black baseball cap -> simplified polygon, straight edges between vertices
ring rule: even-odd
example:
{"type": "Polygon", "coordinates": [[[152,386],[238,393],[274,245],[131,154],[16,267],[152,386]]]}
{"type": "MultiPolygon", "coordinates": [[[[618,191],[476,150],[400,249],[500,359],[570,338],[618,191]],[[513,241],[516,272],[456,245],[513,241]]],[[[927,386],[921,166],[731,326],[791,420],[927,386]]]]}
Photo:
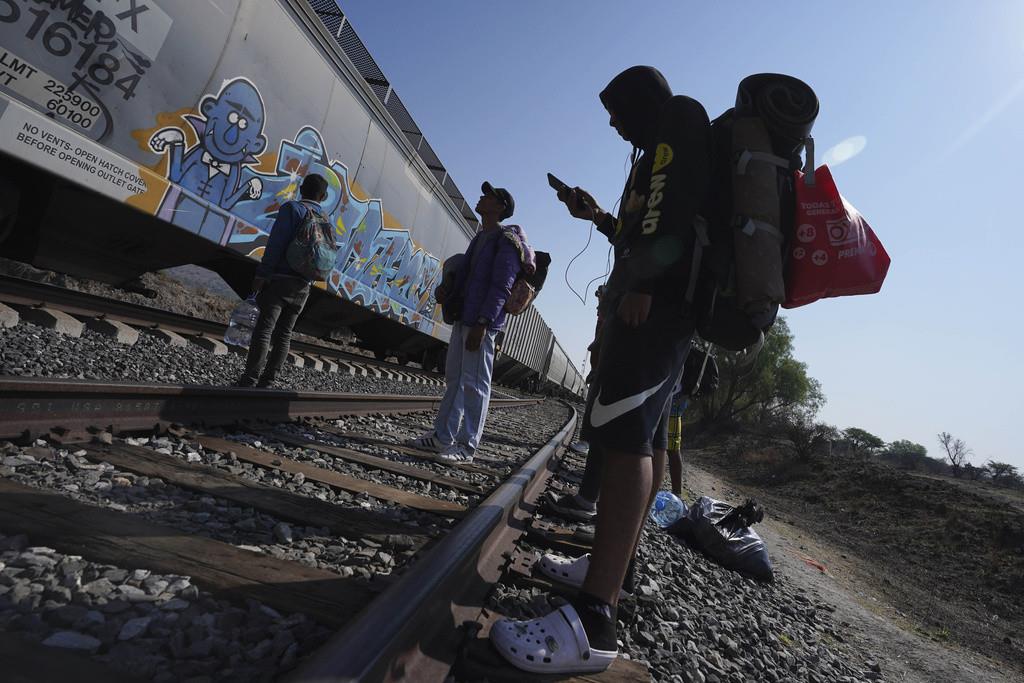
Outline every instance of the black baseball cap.
{"type": "Polygon", "coordinates": [[[513,198],[507,189],[501,188],[494,188],[488,181],[482,182],[481,190],[483,194],[494,196],[503,202],[506,208],[499,217],[499,220],[504,220],[512,216],[514,211],[514,202],[513,198]]]}

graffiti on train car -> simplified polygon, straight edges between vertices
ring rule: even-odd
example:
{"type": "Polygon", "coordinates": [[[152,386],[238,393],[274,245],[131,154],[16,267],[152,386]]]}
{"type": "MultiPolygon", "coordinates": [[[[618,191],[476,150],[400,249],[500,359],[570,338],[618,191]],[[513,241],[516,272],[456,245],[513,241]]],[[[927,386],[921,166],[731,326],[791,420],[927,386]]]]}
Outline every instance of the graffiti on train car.
{"type": "Polygon", "coordinates": [[[111,131],[113,123],[109,104],[112,98],[130,101],[147,75],[174,22],[154,3],[141,3],[136,0],[116,5],[95,0],[37,0],[31,3],[21,0],[0,0],[0,22],[26,43],[37,45],[50,59],[59,61],[61,74],[53,75],[8,49],[3,51],[3,62],[0,66],[0,84],[93,139],[102,139],[111,131]]]}
{"type": "Polygon", "coordinates": [[[167,193],[158,211],[159,217],[215,241],[220,241],[228,225],[229,213],[243,196],[257,200],[263,192],[260,177],[251,177],[243,182],[243,170],[258,163],[258,156],[266,149],[267,140],[263,133],[265,109],[262,97],[254,85],[245,78],[236,78],[223,86],[217,96],[204,96],[199,105],[200,115],[185,115],[185,119],[195,133],[196,143],[186,149],[185,131],[173,125],[159,130],[150,137],[149,145],[153,152],[168,155],[167,179],[188,192],[167,193]]]}
{"type": "Polygon", "coordinates": [[[381,199],[357,199],[347,165],[329,156],[321,133],[312,126],[303,126],[291,140],[282,139],[276,156],[264,154],[268,143],[263,131],[268,116],[258,88],[246,78],[237,78],[225,82],[217,93],[202,97],[196,114],[180,114],[181,125],[164,125],[148,136],[149,149],[166,157],[168,186],[156,211],[158,217],[255,258],[260,257],[280,205],[297,197],[301,179],[311,171],[328,179],[328,197],[322,204],[335,229],[339,246],[335,268],[325,285],[330,291],[383,315],[430,334],[435,328],[433,286],[442,269],[439,260],[414,243],[407,229],[387,225],[381,199]]]}

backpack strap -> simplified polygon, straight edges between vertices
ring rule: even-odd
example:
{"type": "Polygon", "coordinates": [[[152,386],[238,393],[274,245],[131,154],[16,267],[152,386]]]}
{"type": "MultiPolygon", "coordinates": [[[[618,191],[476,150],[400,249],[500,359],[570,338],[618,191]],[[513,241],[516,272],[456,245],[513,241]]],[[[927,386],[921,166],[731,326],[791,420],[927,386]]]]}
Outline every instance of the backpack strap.
{"type": "Polygon", "coordinates": [[[694,385],[694,391],[700,394],[700,387],[710,356],[710,345],[703,351],[704,357],[698,376],[694,385]]]}
{"type": "MultiPolygon", "coordinates": [[[[770,164],[787,170],[793,167],[791,161],[773,154],[745,149],[740,154],[736,162],[736,170],[739,175],[744,175],[750,162],[755,161],[770,164]]],[[[806,158],[802,170],[805,175],[805,183],[809,186],[813,186],[815,182],[814,175],[815,167],[814,138],[808,134],[803,140],[806,158]]]]}
{"type": "MultiPolygon", "coordinates": [[[[525,242],[524,235],[519,231],[522,229],[512,225],[508,226],[502,226],[500,228],[503,236],[513,243],[518,253],[521,271],[531,276],[536,270],[536,258],[531,247],[525,242]]],[[[501,241],[500,238],[495,240],[495,257],[500,247],[501,241]]]]}
{"type": "Polygon", "coordinates": [[[704,250],[711,244],[709,237],[709,226],[707,220],[698,213],[694,219],[694,230],[695,234],[693,256],[692,256],[689,280],[685,296],[685,299],[688,304],[693,304],[696,288],[700,275],[700,269],[704,250]]]}
{"type": "Polygon", "coordinates": [[[804,181],[806,186],[815,186],[815,167],[814,140],[812,136],[808,135],[804,141],[806,153],[806,159],[804,167],[804,181]]]}
{"type": "Polygon", "coordinates": [[[747,167],[751,161],[756,161],[765,163],[786,169],[790,168],[791,164],[789,160],[769,153],[744,149],[737,158],[736,165],[737,172],[740,176],[746,174],[747,167]]]}
{"type": "Polygon", "coordinates": [[[772,235],[781,241],[785,241],[783,235],[780,230],[770,223],[756,219],[748,218],[742,225],[741,231],[748,236],[753,236],[756,231],[760,230],[772,235]]]}
{"type": "Polygon", "coordinates": [[[303,220],[310,220],[314,222],[314,225],[322,226],[322,231],[324,235],[328,240],[333,248],[337,248],[337,239],[334,233],[334,228],[331,224],[329,218],[325,214],[321,204],[312,200],[301,199],[297,202],[306,208],[307,214],[303,220]]]}

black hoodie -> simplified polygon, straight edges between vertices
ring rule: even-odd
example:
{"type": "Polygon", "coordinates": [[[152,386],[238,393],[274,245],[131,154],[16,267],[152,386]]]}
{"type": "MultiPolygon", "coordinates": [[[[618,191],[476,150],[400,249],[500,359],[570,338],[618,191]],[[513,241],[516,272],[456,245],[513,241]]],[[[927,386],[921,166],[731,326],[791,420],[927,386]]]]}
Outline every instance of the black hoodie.
{"type": "Polygon", "coordinates": [[[655,295],[655,303],[665,302],[671,305],[683,300],[688,279],[694,239],[693,221],[710,188],[711,172],[711,134],[708,116],[701,103],[684,96],[673,96],[665,78],[653,67],[635,66],[617,75],[600,94],[601,100],[614,115],[625,136],[642,153],[632,169],[621,199],[617,220],[608,215],[597,226],[615,246],[616,261],[607,287],[612,296],[603,297],[609,306],[616,306],[622,294],[630,291],[655,295]]]}

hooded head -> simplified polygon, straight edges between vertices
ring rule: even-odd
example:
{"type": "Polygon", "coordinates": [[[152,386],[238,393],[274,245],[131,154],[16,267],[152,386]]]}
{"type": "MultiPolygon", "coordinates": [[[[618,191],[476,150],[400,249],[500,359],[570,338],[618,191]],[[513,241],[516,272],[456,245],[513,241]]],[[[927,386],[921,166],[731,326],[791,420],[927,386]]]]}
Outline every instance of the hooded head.
{"type": "Polygon", "coordinates": [[[665,78],[657,69],[647,66],[635,66],[627,69],[616,76],[600,94],[600,99],[612,117],[612,125],[616,127],[624,138],[636,147],[646,150],[654,144],[656,135],[660,111],[665,102],[672,97],[672,92],[665,78]]]}

